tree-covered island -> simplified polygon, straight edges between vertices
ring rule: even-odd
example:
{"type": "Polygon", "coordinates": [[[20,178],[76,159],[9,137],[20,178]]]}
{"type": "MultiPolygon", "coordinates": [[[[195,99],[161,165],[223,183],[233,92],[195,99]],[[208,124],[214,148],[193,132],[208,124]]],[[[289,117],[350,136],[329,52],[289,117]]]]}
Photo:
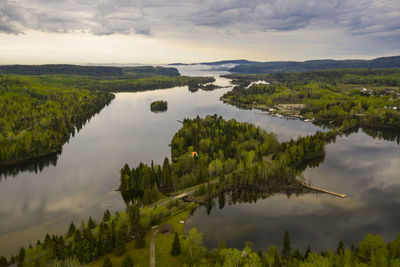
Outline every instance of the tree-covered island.
{"type": "Polygon", "coordinates": [[[159,100],[155,101],[153,101],[150,105],[150,110],[153,112],[164,112],[168,109],[168,105],[167,101],[159,100]]]}

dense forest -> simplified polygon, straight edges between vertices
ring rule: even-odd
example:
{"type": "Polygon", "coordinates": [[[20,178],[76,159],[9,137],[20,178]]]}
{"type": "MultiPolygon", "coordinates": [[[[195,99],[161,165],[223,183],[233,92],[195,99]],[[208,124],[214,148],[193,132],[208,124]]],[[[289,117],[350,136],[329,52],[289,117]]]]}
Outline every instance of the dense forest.
{"type": "Polygon", "coordinates": [[[162,112],[167,110],[168,106],[168,105],[167,101],[159,100],[157,101],[153,101],[150,106],[151,111],[154,112],[162,112]]]}
{"type": "MultiPolygon", "coordinates": [[[[111,215],[107,209],[102,219],[98,223],[90,217],[86,224],[82,221],[80,225],[71,224],[65,235],[46,235],[44,239],[26,248],[21,248],[18,254],[9,258],[0,257],[0,267],[4,267],[14,264],[18,266],[35,267],[58,266],[81,267],[97,258],[105,256],[103,266],[122,266],[112,264],[109,257],[128,257],[139,259],[138,253],[143,253],[145,226],[150,227],[171,216],[184,209],[188,205],[181,202],[169,202],[168,207],[162,206],[151,208],[138,208],[138,206],[128,206],[126,211],[111,215]],[[135,249],[128,249],[126,243],[131,241],[133,233],[140,238],[133,241],[135,249]]],[[[383,238],[379,235],[366,234],[364,240],[347,247],[342,241],[338,241],[338,247],[332,251],[313,252],[310,247],[301,249],[292,247],[289,232],[284,233],[282,245],[271,246],[265,251],[253,251],[253,244],[249,241],[243,244],[243,248],[229,248],[222,239],[216,249],[208,250],[203,246],[202,235],[193,227],[186,236],[182,233],[176,234],[175,241],[170,243],[171,255],[162,255],[170,260],[180,257],[180,266],[214,266],[218,267],[227,266],[279,267],[284,266],[302,267],[315,266],[372,266],[377,267],[400,266],[400,235],[392,241],[384,242],[383,238]],[[175,246],[175,254],[171,253],[175,246]]],[[[140,262],[132,262],[136,265],[140,262]]]]}
{"type": "Polygon", "coordinates": [[[29,75],[49,75],[60,74],[77,75],[99,77],[114,77],[112,76],[121,77],[146,77],[154,75],[179,76],[179,72],[176,68],[154,67],[150,66],[130,67],[97,66],[82,66],[78,65],[56,64],[50,64],[46,65],[6,65],[0,66],[0,74],[29,75]]]}
{"type": "Polygon", "coordinates": [[[17,162],[25,159],[41,157],[61,151],[62,146],[76,130],[81,129],[88,119],[98,112],[115,97],[111,94],[97,91],[93,91],[71,88],[62,88],[51,86],[47,86],[28,78],[12,76],[0,76],[0,112],[2,115],[0,119],[0,165],[4,165],[17,162]]]}
{"type": "MultiPolygon", "coordinates": [[[[162,76],[154,75],[150,77],[133,79],[97,78],[82,76],[61,74],[59,75],[20,76],[5,75],[0,76],[0,111],[2,115],[0,119],[0,166],[15,164],[29,159],[47,156],[60,152],[63,144],[68,141],[69,137],[82,127],[84,123],[111,101],[115,97],[109,92],[134,92],[194,84],[208,83],[214,81],[214,77],[162,76]]],[[[65,65],[72,68],[72,72],[79,71],[79,67],[76,71],[75,66],[65,65]]],[[[129,71],[138,71],[133,66],[129,71]]],[[[145,71],[146,67],[138,68],[145,71]]],[[[48,65],[53,67],[62,65],[48,65]]],[[[60,71],[66,70],[60,67],[60,71]]]]}
{"type": "MultiPolygon", "coordinates": [[[[233,104],[264,109],[277,108],[280,113],[280,104],[304,104],[299,113],[306,118],[324,121],[334,121],[345,128],[360,126],[370,126],[400,129],[400,69],[379,70],[355,69],[353,70],[340,70],[297,73],[287,73],[256,75],[235,75],[231,76],[239,86],[235,87],[232,91],[225,94],[222,99],[233,104]],[[252,81],[261,79],[267,81],[271,84],[254,84],[249,88],[244,87],[252,81]]],[[[285,114],[287,112],[281,109],[281,113],[285,114]]]]}
{"type": "MultiPolygon", "coordinates": [[[[193,205],[171,197],[181,189],[192,187],[196,196],[205,196],[206,202],[217,196],[220,205],[224,205],[223,193],[227,192],[235,202],[243,198],[247,201],[256,200],[258,192],[267,192],[267,195],[282,191],[287,192],[291,187],[295,193],[302,193],[300,178],[304,163],[311,159],[323,156],[325,144],[335,140],[336,132],[318,132],[314,135],[279,143],[274,135],[248,123],[240,123],[233,119],[227,121],[215,115],[203,118],[185,119],[182,127],[174,136],[171,143],[171,163],[166,157],[162,165],[140,163],[137,167],[131,168],[126,164],[120,171],[120,190],[127,204],[126,210],[112,215],[107,209],[101,221],[96,222],[91,218],[78,226],[72,223],[65,235],[48,235],[41,241],[26,248],[21,248],[18,254],[9,258],[0,257],[0,267],[16,264],[23,266],[76,266],[99,259],[104,259],[103,266],[113,266],[115,260],[125,256],[123,262],[139,261],[149,239],[152,227],[177,216],[183,212],[188,216],[193,205]]],[[[400,262],[400,237],[386,244],[379,235],[366,235],[365,240],[347,249],[341,241],[335,251],[312,252],[310,248],[302,252],[291,247],[290,236],[286,231],[281,249],[272,245],[267,251],[259,252],[253,251],[251,242],[246,242],[243,249],[228,248],[222,240],[216,249],[209,251],[202,245],[202,236],[195,228],[186,233],[177,230],[175,236],[165,237],[169,245],[171,253],[163,256],[170,260],[191,266],[358,266],[398,266],[400,262]]]]}
{"type": "Polygon", "coordinates": [[[127,164],[121,169],[120,190],[123,197],[127,202],[138,199],[146,205],[155,202],[161,197],[160,193],[169,194],[178,190],[204,183],[210,183],[208,190],[211,196],[223,191],[241,190],[245,189],[258,191],[269,190],[273,188],[297,188],[302,187],[296,178],[302,171],[301,164],[310,159],[323,156],[325,144],[335,139],[335,132],[319,133],[312,136],[303,137],[283,143],[279,143],[274,135],[266,132],[251,124],[238,122],[234,119],[227,121],[221,117],[215,116],[208,116],[203,119],[198,117],[192,120],[187,119],[183,120],[183,126],[174,136],[171,143],[171,163],[166,157],[162,165],[153,164],[149,165],[141,163],[135,168],[130,168],[127,164]]]}
{"type": "Polygon", "coordinates": [[[171,88],[177,86],[182,86],[193,85],[200,86],[201,84],[208,83],[215,81],[214,77],[199,77],[177,76],[169,77],[171,76],[161,76],[157,75],[149,77],[131,78],[96,78],[96,79],[89,77],[72,75],[42,75],[40,76],[33,76],[32,78],[43,84],[48,85],[73,87],[82,89],[97,90],[108,92],[134,92],[158,89],[167,88],[171,88]]]}
{"type": "Polygon", "coordinates": [[[400,56],[395,56],[391,57],[383,57],[370,60],[311,60],[302,62],[290,61],[261,62],[248,62],[240,64],[228,70],[234,73],[246,73],[250,74],[265,73],[297,72],[319,70],[347,68],[366,68],[370,69],[385,68],[400,68],[400,56]]]}

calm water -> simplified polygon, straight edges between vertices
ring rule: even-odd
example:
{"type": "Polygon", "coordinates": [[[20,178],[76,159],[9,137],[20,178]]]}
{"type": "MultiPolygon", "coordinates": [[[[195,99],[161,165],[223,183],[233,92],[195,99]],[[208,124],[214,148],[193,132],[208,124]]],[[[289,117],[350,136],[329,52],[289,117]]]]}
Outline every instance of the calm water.
{"type": "MultiPolygon", "coordinates": [[[[181,126],[177,121],[187,117],[203,116],[216,113],[228,119],[233,118],[254,123],[269,131],[276,132],[280,141],[303,135],[313,134],[319,129],[312,124],[255,114],[254,110],[241,110],[218,101],[220,96],[231,88],[220,89],[210,92],[200,91],[196,93],[189,92],[185,86],[171,89],[134,93],[117,93],[114,101],[91,119],[91,121],[64,146],[55,166],[51,165],[37,173],[25,171],[14,176],[0,177],[0,256],[15,253],[19,248],[44,237],[45,233],[64,233],[71,221],[79,223],[81,219],[87,220],[90,215],[95,218],[100,218],[106,209],[113,211],[124,209],[124,205],[118,192],[113,191],[119,186],[119,170],[126,163],[135,166],[141,161],[149,163],[153,160],[157,163],[161,163],[165,156],[170,156],[169,144],[174,134],[181,126]],[[168,111],[164,113],[152,113],[149,108],[151,101],[160,99],[168,100],[168,111]]],[[[188,75],[205,75],[209,72],[183,66],[180,73],[188,75]]],[[[229,86],[228,79],[217,79],[217,85],[229,86]]],[[[205,231],[205,236],[210,236],[209,232],[205,231]]],[[[196,226],[196,217],[192,221],[196,226]]]]}
{"type": "Polygon", "coordinates": [[[271,245],[281,245],[285,231],[289,230],[292,242],[292,247],[298,248],[304,251],[309,245],[316,250],[335,249],[341,239],[348,246],[362,240],[365,233],[381,234],[387,241],[395,239],[400,231],[400,148],[397,143],[374,139],[361,132],[348,136],[339,138],[336,142],[327,146],[327,152],[324,162],[317,168],[305,170],[304,178],[311,181],[313,185],[348,195],[345,199],[323,194],[310,194],[289,198],[283,194],[277,194],[255,203],[244,203],[233,205],[226,204],[224,209],[220,210],[217,204],[208,216],[205,207],[199,208],[187,223],[187,228],[196,227],[203,233],[206,246],[210,248],[216,247],[219,240],[226,240],[227,244],[242,248],[246,240],[252,241],[256,250],[265,250],[271,245]]]}

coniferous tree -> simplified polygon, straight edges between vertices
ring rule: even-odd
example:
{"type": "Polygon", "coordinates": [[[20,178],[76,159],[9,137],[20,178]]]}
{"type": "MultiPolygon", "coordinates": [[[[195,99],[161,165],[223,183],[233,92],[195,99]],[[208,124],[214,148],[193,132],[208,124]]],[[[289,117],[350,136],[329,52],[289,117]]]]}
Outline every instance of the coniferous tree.
{"type": "Polygon", "coordinates": [[[344,244],[342,240],[339,242],[338,248],[337,246],[336,254],[340,254],[340,255],[344,254],[344,244]]]}
{"type": "Polygon", "coordinates": [[[111,216],[110,211],[107,209],[104,213],[102,221],[104,222],[108,222],[110,220],[111,216]]]}
{"type": "Polygon", "coordinates": [[[138,225],[135,237],[135,248],[139,249],[144,247],[145,245],[145,230],[142,226],[138,225]]]}
{"type": "Polygon", "coordinates": [[[129,256],[131,255],[127,255],[124,259],[122,263],[121,267],[133,267],[133,263],[134,265],[132,258],[129,256]]]}
{"type": "Polygon", "coordinates": [[[126,247],[125,240],[123,234],[119,232],[116,237],[116,243],[115,254],[118,256],[122,256],[126,251],[126,247]]]}
{"type": "Polygon", "coordinates": [[[111,261],[108,256],[106,256],[103,263],[102,267],[112,267],[112,265],[111,261]]]}
{"type": "Polygon", "coordinates": [[[4,267],[8,266],[7,258],[3,257],[5,256],[0,256],[0,267],[4,267]]]}
{"type": "Polygon", "coordinates": [[[308,255],[311,253],[311,249],[310,246],[308,246],[305,253],[303,257],[303,260],[307,259],[308,255]]]}
{"type": "Polygon", "coordinates": [[[92,229],[96,227],[96,225],[94,221],[90,215],[88,222],[88,229],[92,229]]]}
{"type": "Polygon", "coordinates": [[[18,266],[22,266],[21,267],[24,265],[25,255],[26,251],[25,251],[24,247],[22,247],[19,252],[18,257],[17,255],[18,259],[18,266]]]}
{"type": "Polygon", "coordinates": [[[172,245],[171,254],[171,255],[176,256],[180,254],[181,254],[181,249],[179,237],[177,233],[175,232],[174,240],[172,245]]]}
{"type": "Polygon", "coordinates": [[[283,247],[281,253],[283,259],[289,259],[291,254],[291,244],[290,239],[289,232],[286,230],[283,243],[283,247]]]}

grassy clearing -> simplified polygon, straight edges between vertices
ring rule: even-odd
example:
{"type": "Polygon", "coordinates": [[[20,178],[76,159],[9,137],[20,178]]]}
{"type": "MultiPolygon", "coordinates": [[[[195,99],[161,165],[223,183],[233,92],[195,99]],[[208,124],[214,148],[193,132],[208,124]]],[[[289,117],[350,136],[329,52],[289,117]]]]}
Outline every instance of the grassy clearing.
{"type": "Polygon", "coordinates": [[[157,238],[156,243],[156,266],[169,267],[182,266],[187,260],[184,255],[174,256],[170,254],[174,237],[174,232],[178,233],[181,243],[181,249],[182,247],[182,240],[185,236],[184,231],[184,224],[178,222],[181,221],[186,221],[190,214],[191,208],[196,205],[190,205],[188,208],[175,214],[163,222],[160,226],[163,224],[172,224],[173,229],[173,233],[164,234],[160,233],[157,238]]]}
{"type": "MultiPolygon", "coordinates": [[[[156,266],[182,266],[185,261],[185,256],[181,255],[175,257],[170,254],[172,244],[174,236],[174,233],[170,234],[162,234],[160,233],[156,240],[156,266]]],[[[126,243],[127,251],[125,255],[118,257],[113,253],[107,254],[114,266],[120,266],[123,260],[128,253],[131,256],[134,262],[135,266],[144,267],[149,266],[150,250],[150,244],[153,233],[157,229],[150,229],[146,234],[146,246],[142,249],[136,249],[133,242],[126,243]]],[[[191,204],[186,209],[178,211],[167,218],[161,224],[172,224],[174,231],[178,232],[180,239],[184,238],[184,224],[179,223],[179,221],[186,221],[190,214],[191,209],[197,204],[191,204]]],[[[88,264],[89,267],[101,267],[103,264],[105,256],[95,261],[88,264]]]]}

